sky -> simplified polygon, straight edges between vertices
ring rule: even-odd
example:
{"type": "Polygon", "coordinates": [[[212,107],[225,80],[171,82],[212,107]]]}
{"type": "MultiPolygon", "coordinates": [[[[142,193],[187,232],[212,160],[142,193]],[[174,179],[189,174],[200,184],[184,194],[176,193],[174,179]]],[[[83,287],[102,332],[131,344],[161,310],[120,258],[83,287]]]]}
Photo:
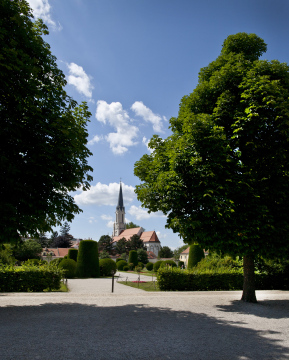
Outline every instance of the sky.
{"type": "Polygon", "coordinates": [[[149,214],[137,199],[133,189],[141,182],[134,174],[134,165],[145,153],[150,153],[146,144],[155,133],[164,139],[170,135],[169,118],[177,116],[181,97],[192,93],[197,84],[199,70],[218,57],[226,36],[240,32],[254,33],[263,38],[269,48],[262,58],[270,60],[277,59],[282,62],[289,62],[288,36],[289,32],[289,0],[65,0],[28,0],[35,18],[41,17],[50,30],[44,40],[50,44],[52,54],[56,56],[58,65],[65,75],[67,81],[66,92],[78,102],[86,101],[92,114],[88,127],[88,146],[93,154],[89,159],[89,164],[94,170],[90,190],[73,194],[75,201],[83,211],[72,220],[70,233],[76,238],[99,240],[102,235],[112,234],[113,224],[118,197],[120,178],[122,182],[127,222],[131,221],[149,231],[156,230],[162,245],[174,249],[184,244],[179,236],[166,227],[166,218],[161,212],[149,214]]]}

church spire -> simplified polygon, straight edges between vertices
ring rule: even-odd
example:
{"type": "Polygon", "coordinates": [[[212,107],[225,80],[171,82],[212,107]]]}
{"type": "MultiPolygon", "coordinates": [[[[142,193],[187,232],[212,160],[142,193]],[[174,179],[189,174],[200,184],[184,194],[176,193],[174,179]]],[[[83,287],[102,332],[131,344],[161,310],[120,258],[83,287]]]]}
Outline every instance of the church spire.
{"type": "Polygon", "coordinates": [[[119,236],[121,232],[125,230],[126,229],[125,218],[125,209],[123,201],[122,186],[122,184],[120,180],[120,185],[118,201],[116,208],[116,218],[114,223],[113,236],[119,236]]]}
{"type": "Polygon", "coordinates": [[[118,201],[117,208],[115,209],[119,210],[124,209],[123,200],[122,188],[122,184],[120,181],[120,187],[118,201]]]}

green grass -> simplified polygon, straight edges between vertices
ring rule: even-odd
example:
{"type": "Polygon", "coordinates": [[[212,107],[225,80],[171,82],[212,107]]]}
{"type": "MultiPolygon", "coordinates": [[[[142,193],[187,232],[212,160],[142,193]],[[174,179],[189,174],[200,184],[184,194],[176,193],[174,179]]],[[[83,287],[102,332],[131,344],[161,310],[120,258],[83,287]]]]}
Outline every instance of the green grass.
{"type": "Polygon", "coordinates": [[[57,290],[53,289],[50,291],[47,289],[44,290],[44,292],[68,292],[69,290],[67,286],[68,285],[66,285],[63,283],[61,283],[61,285],[60,289],[57,290]]]}
{"type": "MultiPolygon", "coordinates": [[[[152,274],[155,278],[157,275],[158,274],[152,271],[149,271],[145,269],[144,269],[140,272],[140,275],[150,276],[151,278],[152,274]]],[[[129,274],[136,274],[138,275],[139,273],[134,271],[119,271],[119,270],[117,271],[129,274]]]]}
{"type": "Polygon", "coordinates": [[[129,282],[121,281],[118,283],[123,284],[132,287],[141,289],[147,291],[152,291],[150,292],[157,291],[161,291],[158,288],[156,283],[152,281],[149,281],[145,283],[139,283],[129,282]]]}

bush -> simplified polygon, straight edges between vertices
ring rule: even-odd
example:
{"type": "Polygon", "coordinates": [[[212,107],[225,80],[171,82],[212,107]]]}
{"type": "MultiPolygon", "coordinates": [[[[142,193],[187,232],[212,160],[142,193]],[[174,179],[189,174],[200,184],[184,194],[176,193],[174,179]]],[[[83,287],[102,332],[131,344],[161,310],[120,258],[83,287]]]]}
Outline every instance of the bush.
{"type": "Polygon", "coordinates": [[[184,269],[185,265],[183,261],[179,261],[178,266],[180,268],[182,268],[182,265],[184,269]]]}
{"type": "Polygon", "coordinates": [[[124,266],[123,269],[123,271],[128,271],[129,269],[129,267],[128,266],[124,266]]]}
{"type": "Polygon", "coordinates": [[[128,264],[133,263],[135,267],[136,266],[138,265],[138,255],[136,250],[133,250],[129,251],[129,258],[128,263],[130,263],[128,264]]]}
{"type": "Polygon", "coordinates": [[[156,273],[159,269],[163,261],[160,260],[158,261],[155,263],[154,262],[153,269],[156,273]]]}
{"type": "Polygon", "coordinates": [[[56,265],[58,267],[60,263],[63,259],[64,258],[59,258],[51,260],[49,264],[54,265],[56,265]]]}
{"type": "Polygon", "coordinates": [[[177,267],[177,264],[172,260],[166,260],[162,261],[162,262],[160,266],[161,268],[166,267],[177,267]]]}
{"type": "Polygon", "coordinates": [[[190,246],[188,264],[188,268],[190,269],[197,265],[204,257],[204,253],[202,248],[197,244],[194,244],[190,246]]]}
{"type": "Polygon", "coordinates": [[[116,262],[109,258],[104,258],[106,259],[100,259],[99,261],[100,271],[100,275],[103,276],[112,276],[112,270],[115,275],[116,269],[116,262]]]}
{"type": "Polygon", "coordinates": [[[129,266],[129,270],[132,270],[130,271],[134,270],[135,266],[133,263],[129,263],[128,266],[129,266]]]}
{"type": "Polygon", "coordinates": [[[76,261],[72,259],[64,259],[60,262],[59,267],[59,268],[64,270],[64,274],[66,278],[71,278],[75,277],[76,273],[77,265],[76,261]]]}
{"type": "Polygon", "coordinates": [[[122,271],[124,266],[127,266],[128,265],[126,261],[122,260],[118,261],[116,264],[117,270],[122,271]]]}
{"type": "Polygon", "coordinates": [[[48,262],[44,260],[36,259],[28,259],[27,261],[23,262],[23,265],[32,266],[39,266],[43,265],[48,264],[48,262]]]}
{"type": "Polygon", "coordinates": [[[116,259],[116,263],[118,263],[120,261],[125,261],[125,260],[121,258],[117,258],[119,259],[116,259]]]}
{"type": "Polygon", "coordinates": [[[77,260],[77,276],[83,278],[89,278],[87,277],[98,278],[100,275],[99,263],[98,252],[98,245],[96,241],[90,240],[84,240],[80,242],[77,260]]]}
{"type": "Polygon", "coordinates": [[[144,268],[144,264],[142,262],[138,262],[138,265],[136,265],[142,269],[144,268]]]}
{"type": "Polygon", "coordinates": [[[72,259],[73,260],[76,262],[77,262],[78,250],[79,249],[69,249],[68,254],[68,259],[72,259]]]}
{"type": "Polygon", "coordinates": [[[146,265],[146,269],[149,271],[152,271],[153,269],[154,264],[150,262],[149,261],[146,265]]]}
{"type": "Polygon", "coordinates": [[[224,271],[227,269],[242,269],[242,261],[238,260],[234,260],[232,257],[227,255],[223,257],[217,253],[215,252],[211,252],[210,255],[204,258],[196,265],[194,269],[198,271],[214,270],[215,271],[224,271]]]}
{"type": "Polygon", "coordinates": [[[0,292],[27,292],[29,291],[40,292],[46,289],[52,290],[56,290],[60,289],[61,284],[61,280],[63,276],[63,271],[55,267],[51,267],[46,265],[38,267],[34,266],[25,266],[25,265],[21,267],[7,266],[0,267],[0,292]]]}

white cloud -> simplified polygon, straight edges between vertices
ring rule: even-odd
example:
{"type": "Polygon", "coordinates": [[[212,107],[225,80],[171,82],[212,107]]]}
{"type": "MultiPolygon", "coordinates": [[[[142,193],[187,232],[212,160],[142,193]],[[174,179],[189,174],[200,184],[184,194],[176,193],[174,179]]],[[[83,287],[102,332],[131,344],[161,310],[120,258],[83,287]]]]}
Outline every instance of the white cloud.
{"type": "Polygon", "coordinates": [[[59,30],[59,32],[62,28],[60,24],[57,25],[54,20],[52,20],[50,12],[51,11],[51,7],[48,0],[27,0],[30,6],[33,10],[33,14],[35,18],[41,18],[44,22],[46,25],[50,25],[51,26],[53,30],[59,30]]]}
{"type": "Polygon", "coordinates": [[[103,138],[102,134],[101,136],[96,135],[93,137],[94,138],[87,142],[89,143],[86,144],[91,145],[92,145],[99,142],[103,139],[103,138]]]}
{"type": "Polygon", "coordinates": [[[67,78],[67,82],[72,85],[76,87],[77,91],[85,96],[90,99],[92,95],[93,86],[90,81],[91,79],[92,78],[87,75],[82,67],[74,63],[69,63],[71,64],[67,64],[69,70],[69,74],[67,78]]]}
{"type": "Polygon", "coordinates": [[[158,217],[165,217],[165,215],[160,211],[152,213],[148,213],[148,210],[143,208],[132,205],[128,211],[129,214],[133,216],[138,220],[149,219],[149,218],[158,217]]]}
{"type": "Polygon", "coordinates": [[[111,220],[112,220],[112,216],[108,215],[104,215],[106,214],[102,215],[101,214],[101,219],[104,220],[108,221],[111,220]]]}
{"type": "Polygon", "coordinates": [[[98,221],[94,218],[94,217],[90,217],[89,219],[89,223],[94,223],[98,221]]]}
{"type": "Polygon", "coordinates": [[[159,239],[163,239],[167,238],[167,234],[163,234],[159,231],[156,231],[156,233],[159,239]]]}
{"type": "MultiPolygon", "coordinates": [[[[90,189],[86,191],[82,191],[81,193],[74,196],[75,202],[79,205],[96,205],[100,206],[105,205],[116,206],[117,204],[119,192],[119,183],[111,183],[108,185],[99,182],[95,185],[90,187],[90,189]]],[[[124,205],[134,200],[136,196],[134,192],[134,187],[132,186],[126,185],[122,183],[123,196],[124,200],[124,205]]]]}
{"type": "Polygon", "coordinates": [[[116,130],[116,132],[110,133],[106,136],[106,140],[107,140],[114,154],[120,155],[125,153],[128,149],[128,147],[133,146],[137,144],[134,140],[138,134],[138,127],[131,125],[131,121],[129,115],[123,108],[121,102],[113,102],[109,105],[106,101],[100,100],[97,103],[97,107],[95,116],[97,120],[105,124],[107,123],[116,130]]]}
{"type": "Polygon", "coordinates": [[[111,220],[107,222],[106,226],[109,228],[113,228],[114,223],[115,222],[111,220]]]}
{"type": "Polygon", "coordinates": [[[140,101],[136,101],[131,107],[131,108],[135,113],[138,116],[142,117],[145,121],[150,122],[153,126],[154,131],[159,132],[163,132],[162,127],[162,120],[166,120],[165,116],[163,118],[159,115],[155,114],[147,107],[140,101]]]}

